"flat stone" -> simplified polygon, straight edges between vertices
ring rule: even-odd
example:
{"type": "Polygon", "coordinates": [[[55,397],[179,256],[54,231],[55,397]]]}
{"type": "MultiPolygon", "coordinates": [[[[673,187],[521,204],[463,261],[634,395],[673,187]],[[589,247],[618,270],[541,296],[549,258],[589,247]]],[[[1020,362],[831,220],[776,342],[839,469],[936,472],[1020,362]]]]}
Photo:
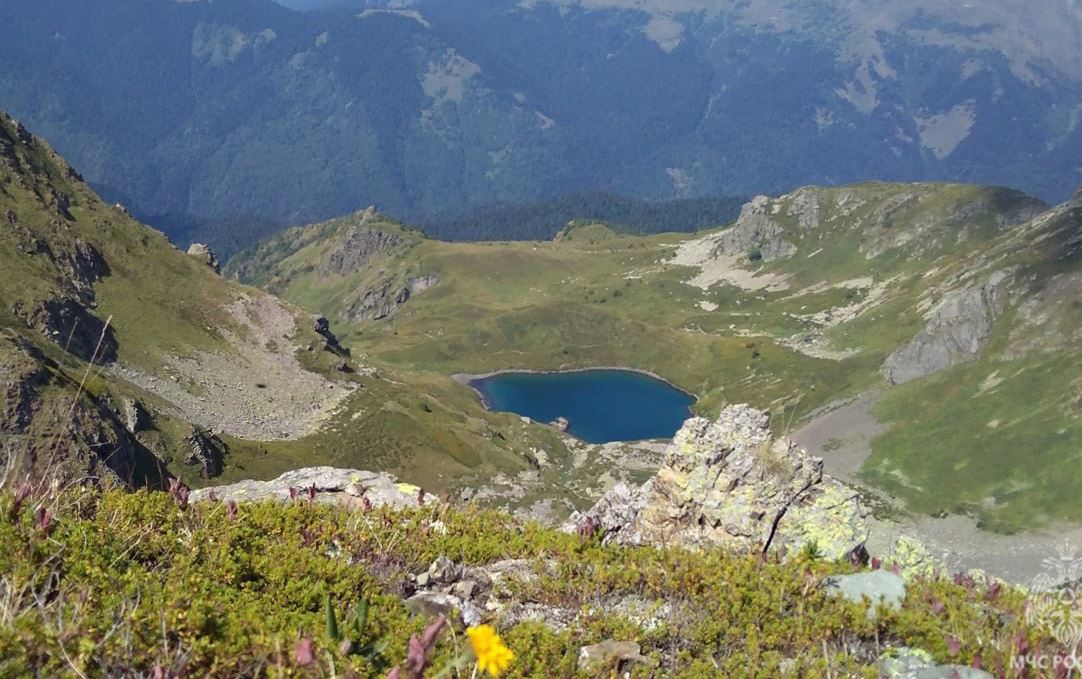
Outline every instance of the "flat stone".
{"type": "Polygon", "coordinates": [[[868,612],[869,618],[874,618],[877,606],[881,603],[894,610],[900,609],[906,595],[905,581],[899,576],[884,570],[874,570],[860,573],[833,576],[827,579],[824,586],[828,591],[835,591],[848,601],[861,604],[866,599],[872,604],[868,612]]]}
{"type": "Polygon", "coordinates": [[[625,663],[630,662],[650,663],[651,659],[641,655],[641,647],[637,642],[609,640],[593,645],[581,647],[578,661],[579,669],[587,671],[596,671],[616,665],[617,669],[625,663]]]}
{"type": "Polygon", "coordinates": [[[450,617],[455,608],[460,606],[461,602],[453,596],[436,592],[419,592],[405,601],[407,608],[415,614],[431,618],[440,615],[450,617]]]}
{"type": "MultiPolygon", "coordinates": [[[[211,493],[220,500],[251,501],[273,500],[290,501],[290,488],[303,495],[308,489],[314,487],[316,491],[316,502],[342,503],[350,507],[377,506],[387,505],[397,508],[414,508],[419,506],[419,487],[400,482],[392,475],[361,470],[336,468],[323,466],[291,470],[270,481],[245,480],[232,484],[192,491],[191,500],[197,502],[210,499],[211,493]]],[[[430,495],[425,497],[425,504],[434,504],[439,502],[438,498],[430,495]]]]}

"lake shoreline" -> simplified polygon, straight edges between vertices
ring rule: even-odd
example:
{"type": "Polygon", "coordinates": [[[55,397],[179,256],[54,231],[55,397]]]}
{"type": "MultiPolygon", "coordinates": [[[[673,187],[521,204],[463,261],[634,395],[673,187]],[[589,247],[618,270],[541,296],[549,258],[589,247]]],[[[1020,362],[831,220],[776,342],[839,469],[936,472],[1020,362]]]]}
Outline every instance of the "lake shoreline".
{"type": "MultiPolygon", "coordinates": [[[[529,409],[524,410],[513,407],[506,407],[499,398],[490,398],[485,387],[486,382],[513,375],[534,376],[538,377],[568,375],[596,375],[600,377],[607,373],[612,380],[617,375],[633,376],[653,383],[655,389],[663,389],[687,400],[683,407],[686,413],[681,419],[681,423],[692,417],[696,417],[692,407],[699,399],[696,395],[677,386],[663,377],[648,370],[618,366],[593,366],[582,368],[569,368],[557,370],[534,370],[526,368],[510,368],[482,373],[456,373],[451,376],[458,383],[468,387],[476,393],[483,407],[490,412],[507,412],[516,413],[523,417],[528,417],[540,424],[552,424],[556,421],[547,422],[548,416],[539,417],[537,413],[530,413],[529,409]]],[[[567,429],[563,433],[586,443],[600,443],[589,436],[567,429]]],[[[614,441],[653,440],[671,439],[671,435],[662,436],[650,435],[645,437],[610,439],[614,441]]],[[[568,420],[579,421],[572,412],[557,413],[568,420]]]]}
{"type": "Polygon", "coordinates": [[[639,368],[629,368],[617,365],[599,365],[586,368],[566,368],[559,370],[534,370],[530,368],[506,368],[485,373],[455,373],[451,375],[451,379],[480,393],[473,383],[478,382],[502,375],[564,375],[570,373],[585,373],[597,371],[608,371],[632,373],[649,377],[664,383],[683,394],[691,397],[694,401],[698,403],[699,397],[687,390],[679,387],[657,373],[639,368]]]}

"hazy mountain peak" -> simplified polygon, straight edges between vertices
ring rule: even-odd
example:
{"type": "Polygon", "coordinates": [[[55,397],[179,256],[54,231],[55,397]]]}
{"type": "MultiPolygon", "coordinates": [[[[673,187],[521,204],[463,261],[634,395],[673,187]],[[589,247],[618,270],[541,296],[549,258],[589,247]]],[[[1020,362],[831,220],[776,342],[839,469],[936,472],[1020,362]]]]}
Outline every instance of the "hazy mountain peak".
{"type": "Polygon", "coordinates": [[[749,0],[741,3],[730,0],[524,0],[519,6],[530,8],[545,4],[594,10],[615,9],[644,12],[647,16],[642,32],[669,52],[680,42],[690,14],[708,18],[726,15],[757,28],[780,32],[798,31],[828,38],[843,37],[838,47],[846,57],[862,63],[881,59],[882,51],[879,34],[901,32],[922,43],[968,49],[977,52],[990,50],[1004,54],[1018,77],[1031,83],[1042,80],[1041,71],[1049,66],[1073,80],[1082,80],[1082,7],[1077,0],[1052,0],[1040,3],[999,0],[961,5],[930,0],[902,0],[896,3],[879,0],[824,0],[796,4],[785,0],[749,0]]]}

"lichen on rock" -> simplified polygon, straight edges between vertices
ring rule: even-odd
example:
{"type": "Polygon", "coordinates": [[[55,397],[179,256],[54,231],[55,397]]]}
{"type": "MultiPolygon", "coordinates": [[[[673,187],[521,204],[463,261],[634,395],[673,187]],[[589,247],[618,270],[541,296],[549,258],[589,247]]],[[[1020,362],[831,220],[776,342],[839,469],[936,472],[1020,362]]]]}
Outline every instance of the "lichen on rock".
{"type": "Polygon", "coordinates": [[[657,475],[635,491],[621,485],[609,492],[586,514],[575,514],[565,526],[565,530],[602,530],[605,540],[631,544],[676,544],[692,548],[719,547],[741,552],[780,550],[791,555],[810,543],[827,559],[840,559],[865,542],[867,534],[866,516],[856,492],[823,474],[822,460],[809,455],[787,438],[774,438],[770,431],[768,414],[745,405],[727,407],[714,422],[700,417],[688,420],[674,438],[657,475]]]}

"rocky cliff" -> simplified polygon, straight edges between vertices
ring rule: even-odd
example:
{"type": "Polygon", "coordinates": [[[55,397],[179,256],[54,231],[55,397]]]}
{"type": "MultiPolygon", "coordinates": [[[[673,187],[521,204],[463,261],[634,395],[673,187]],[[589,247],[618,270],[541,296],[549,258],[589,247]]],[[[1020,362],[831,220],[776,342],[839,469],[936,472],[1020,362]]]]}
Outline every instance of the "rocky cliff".
{"type": "Polygon", "coordinates": [[[893,384],[901,384],[975,358],[990,338],[995,321],[1003,314],[1008,302],[1008,272],[998,271],[989,276],[985,281],[957,290],[950,291],[928,314],[927,324],[913,340],[890,355],[882,366],[883,375],[893,384]]]}

